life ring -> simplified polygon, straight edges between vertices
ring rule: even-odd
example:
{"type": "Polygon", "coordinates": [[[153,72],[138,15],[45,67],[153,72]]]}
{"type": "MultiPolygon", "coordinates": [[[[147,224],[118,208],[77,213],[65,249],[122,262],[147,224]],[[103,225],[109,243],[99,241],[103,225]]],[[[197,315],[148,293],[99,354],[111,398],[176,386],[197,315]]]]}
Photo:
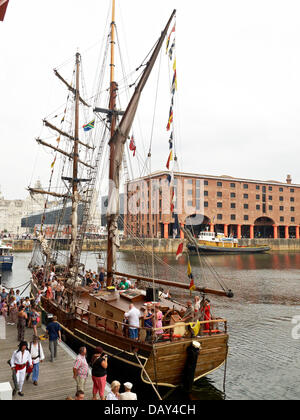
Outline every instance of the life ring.
{"type": "Polygon", "coordinates": [[[183,336],[176,334],[171,335],[169,334],[163,334],[162,337],[165,338],[170,338],[171,337],[176,338],[180,338],[183,336]]]}
{"type": "Polygon", "coordinates": [[[217,329],[212,329],[214,330],[203,330],[202,333],[209,334],[209,333],[214,334],[221,333],[221,331],[217,329]]]}

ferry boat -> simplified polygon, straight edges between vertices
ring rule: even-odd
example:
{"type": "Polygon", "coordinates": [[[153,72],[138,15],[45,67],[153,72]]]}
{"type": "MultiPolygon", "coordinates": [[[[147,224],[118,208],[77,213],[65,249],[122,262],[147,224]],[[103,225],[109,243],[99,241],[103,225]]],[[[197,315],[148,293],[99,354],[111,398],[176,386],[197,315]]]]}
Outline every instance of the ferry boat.
{"type": "Polygon", "coordinates": [[[270,247],[266,245],[256,246],[244,246],[240,245],[238,239],[231,237],[227,237],[222,233],[218,233],[206,231],[201,231],[198,237],[198,241],[194,239],[187,244],[187,248],[188,248],[190,252],[195,253],[201,252],[208,253],[261,253],[269,251],[270,247]]]}
{"type": "Polygon", "coordinates": [[[0,240],[0,269],[3,270],[10,270],[12,269],[13,261],[13,255],[12,253],[13,249],[11,245],[5,244],[0,240]]]}

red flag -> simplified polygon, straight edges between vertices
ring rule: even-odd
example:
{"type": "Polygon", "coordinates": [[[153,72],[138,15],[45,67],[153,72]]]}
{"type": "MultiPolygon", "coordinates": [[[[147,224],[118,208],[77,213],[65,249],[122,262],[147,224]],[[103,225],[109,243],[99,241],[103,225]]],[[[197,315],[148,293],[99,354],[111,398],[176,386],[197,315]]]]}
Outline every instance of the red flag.
{"type": "Polygon", "coordinates": [[[183,250],[183,242],[181,242],[178,247],[176,254],[176,260],[177,260],[182,256],[183,250]]]}
{"type": "Polygon", "coordinates": [[[173,112],[172,107],[170,110],[168,123],[166,129],[168,132],[170,129],[171,124],[173,121],[173,112]]]}
{"type": "Polygon", "coordinates": [[[9,0],[0,0],[0,21],[3,21],[5,16],[6,11],[8,4],[9,0]]]}
{"type": "Polygon", "coordinates": [[[171,212],[175,211],[174,210],[175,195],[174,188],[172,189],[172,193],[171,208],[171,212]]]}
{"type": "Polygon", "coordinates": [[[135,156],[136,148],[136,147],[133,136],[132,135],[130,142],[129,148],[132,152],[133,150],[133,157],[135,156]]]}
{"type": "Polygon", "coordinates": [[[193,277],[191,277],[191,281],[189,287],[190,291],[192,291],[196,290],[196,286],[195,286],[193,277]]]}
{"type": "Polygon", "coordinates": [[[172,150],[171,149],[168,159],[166,166],[168,170],[169,169],[170,163],[171,160],[172,162],[173,158],[172,150]]]}

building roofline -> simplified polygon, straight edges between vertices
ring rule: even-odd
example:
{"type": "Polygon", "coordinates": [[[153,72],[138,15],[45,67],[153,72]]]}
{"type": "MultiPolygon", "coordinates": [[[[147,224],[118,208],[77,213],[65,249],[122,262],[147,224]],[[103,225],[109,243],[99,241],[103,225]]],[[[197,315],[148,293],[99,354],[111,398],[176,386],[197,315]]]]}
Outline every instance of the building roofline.
{"type": "MultiPolygon", "coordinates": [[[[198,174],[183,172],[174,172],[174,176],[180,176],[197,178],[202,179],[210,179],[228,181],[244,182],[251,183],[262,184],[275,185],[289,187],[294,187],[299,188],[300,184],[296,184],[283,182],[272,180],[261,180],[242,178],[238,178],[230,176],[224,175],[218,176],[212,175],[198,174]]],[[[164,176],[170,175],[170,171],[155,171],[149,175],[131,180],[127,183],[131,183],[151,178],[155,178],[159,176],[164,176]]]]}

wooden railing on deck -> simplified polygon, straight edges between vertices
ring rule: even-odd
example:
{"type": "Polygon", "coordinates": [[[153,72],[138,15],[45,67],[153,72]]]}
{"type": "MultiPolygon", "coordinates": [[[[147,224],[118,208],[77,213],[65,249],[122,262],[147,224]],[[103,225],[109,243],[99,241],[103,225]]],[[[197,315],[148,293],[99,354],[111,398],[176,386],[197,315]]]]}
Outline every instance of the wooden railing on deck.
{"type": "MultiPolygon", "coordinates": [[[[75,312],[75,316],[80,318],[81,322],[85,321],[90,325],[96,326],[98,328],[104,329],[105,332],[109,332],[124,338],[124,331],[128,331],[130,327],[138,330],[138,341],[141,341],[151,343],[166,341],[174,341],[179,339],[192,338],[191,332],[193,331],[191,327],[196,325],[196,322],[187,323],[179,322],[180,327],[185,327],[185,331],[183,335],[179,336],[174,334],[174,328],[176,328],[176,324],[157,328],[137,327],[118,321],[104,317],[79,306],[76,306],[75,312]],[[146,332],[151,330],[151,340],[146,341],[146,332]],[[163,334],[156,334],[156,332],[163,330],[163,334]]],[[[199,321],[199,331],[197,335],[198,337],[211,336],[219,334],[227,334],[227,320],[223,319],[214,319],[212,320],[199,321]],[[223,323],[223,330],[219,329],[223,323]],[[206,329],[208,325],[210,327],[206,329]]],[[[125,337],[130,338],[125,335],[125,337]]]]}

